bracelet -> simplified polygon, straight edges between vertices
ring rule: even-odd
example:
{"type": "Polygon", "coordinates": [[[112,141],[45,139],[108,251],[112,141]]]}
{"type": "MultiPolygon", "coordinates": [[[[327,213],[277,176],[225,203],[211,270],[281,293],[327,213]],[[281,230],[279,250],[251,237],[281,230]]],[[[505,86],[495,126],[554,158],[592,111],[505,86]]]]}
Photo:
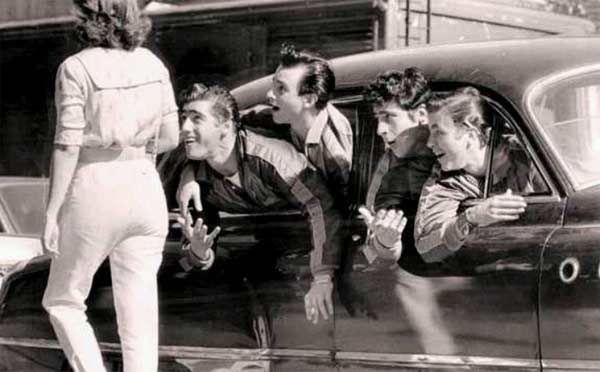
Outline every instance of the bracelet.
{"type": "Polygon", "coordinates": [[[473,212],[471,208],[473,207],[469,208],[468,207],[465,211],[465,217],[468,223],[469,223],[474,226],[477,226],[477,222],[472,214],[473,212]]]}
{"type": "Polygon", "coordinates": [[[327,275],[322,275],[324,276],[319,276],[313,279],[313,283],[318,284],[331,284],[332,282],[331,276],[327,275]]]}

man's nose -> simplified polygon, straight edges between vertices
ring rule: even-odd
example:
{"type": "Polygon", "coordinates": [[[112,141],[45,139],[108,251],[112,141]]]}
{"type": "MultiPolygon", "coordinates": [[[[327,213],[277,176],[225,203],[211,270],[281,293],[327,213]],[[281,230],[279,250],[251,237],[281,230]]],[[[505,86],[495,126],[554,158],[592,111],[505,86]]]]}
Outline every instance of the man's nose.
{"type": "Polygon", "coordinates": [[[433,134],[432,136],[431,132],[428,137],[428,139],[426,145],[429,148],[433,150],[434,144],[433,134]]]}
{"type": "Polygon", "coordinates": [[[182,135],[187,134],[191,132],[193,127],[192,126],[191,120],[188,118],[184,118],[182,121],[181,125],[181,129],[180,131],[182,135]]]}
{"type": "Polygon", "coordinates": [[[270,89],[266,94],[266,98],[268,102],[272,102],[275,98],[273,91],[273,89],[270,89]]]}
{"type": "Polygon", "coordinates": [[[382,137],[387,133],[387,124],[383,122],[378,122],[377,129],[377,134],[382,137]]]}

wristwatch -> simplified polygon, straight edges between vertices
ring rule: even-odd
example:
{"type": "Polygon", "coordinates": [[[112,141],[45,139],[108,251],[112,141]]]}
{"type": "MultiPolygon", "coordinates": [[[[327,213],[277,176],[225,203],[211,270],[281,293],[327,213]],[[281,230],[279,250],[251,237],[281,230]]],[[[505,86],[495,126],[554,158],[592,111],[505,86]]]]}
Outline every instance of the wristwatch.
{"type": "Polygon", "coordinates": [[[465,239],[476,227],[475,223],[470,222],[468,218],[467,219],[468,208],[467,210],[460,214],[459,215],[457,220],[457,224],[458,230],[460,233],[463,239],[465,239]]]}

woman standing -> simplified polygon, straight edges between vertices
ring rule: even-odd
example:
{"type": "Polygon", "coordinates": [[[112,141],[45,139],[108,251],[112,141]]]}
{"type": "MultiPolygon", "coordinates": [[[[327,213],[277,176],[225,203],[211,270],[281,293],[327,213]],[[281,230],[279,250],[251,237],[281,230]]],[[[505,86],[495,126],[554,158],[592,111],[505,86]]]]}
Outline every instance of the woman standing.
{"type": "Polygon", "coordinates": [[[51,173],[51,187],[43,239],[44,247],[53,257],[43,305],[48,312],[59,341],[74,371],[105,371],[99,347],[85,313],[85,304],[95,272],[106,257],[110,259],[113,291],[125,372],[150,372],[158,370],[158,314],[156,274],[160,264],[168,222],[166,202],[159,178],[150,155],[173,149],[178,143],[178,124],[177,109],[168,71],[159,59],[148,50],[140,47],[150,29],[150,21],[142,15],[135,0],[73,0],[78,17],[77,32],[86,49],[64,60],[57,73],[55,97],[57,112],[57,123],[51,173]]]}

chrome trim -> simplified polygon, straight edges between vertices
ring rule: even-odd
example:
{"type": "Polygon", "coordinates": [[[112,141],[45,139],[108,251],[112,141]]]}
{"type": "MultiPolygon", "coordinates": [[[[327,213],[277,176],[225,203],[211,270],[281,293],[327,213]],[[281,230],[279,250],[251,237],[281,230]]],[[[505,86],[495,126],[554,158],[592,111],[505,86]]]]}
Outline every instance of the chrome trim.
{"type": "Polygon", "coordinates": [[[541,362],[542,367],[545,372],[554,371],[600,371],[600,361],[582,360],[555,359],[554,359],[543,359],[541,362]]]}
{"type": "MultiPolygon", "coordinates": [[[[492,368],[496,367],[521,369],[525,368],[538,369],[540,364],[538,359],[488,357],[476,356],[458,356],[411,354],[378,353],[360,352],[339,352],[320,350],[296,349],[250,349],[172,346],[159,346],[159,356],[186,359],[204,359],[238,361],[272,361],[294,359],[324,362],[356,363],[361,364],[403,367],[411,366],[421,368],[426,365],[435,368],[445,367],[449,368],[480,367],[492,368]]],[[[61,349],[56,340],[0,337],[0,345],[53,349],[61,349]]],[[[120,353],[120,345],[116,343],[107,343],[101,342],[100,347],[103,352],[110,353],[120,353]]],[[[597,371],[600,363],[592,363],[597,371]]],[[[566,363],[571,361],[559,362],[554,363],[566,363]]]]}
{"type": "Polygon", "coordinates": [[[533,110],[533,99],[549,86],[561,81],[575,76],[593,72],[600,72],[600,64],[593,64],[559,72],[540,79],[532,83],[525,91],[524,97],[526,113],[536,127],[538,133],[544,140],[545,144],[551,151],[555,160],[559,162],[563,172],[567,177],[570,184],[573,190],[581,190],[595,185],[600,184],[600,180],[598,181],[583,183],[576,182],[574,175],[569,169],[566,163],[562,158],[556,147],[547,134],[543,126],[539,121],[533,110]]]}
{"type": "Polygon", "coordinates": [[[367,353],[355,352],[337,352],[335,356],[338,362],[346,362],[365,363],[383,365],[405,366],[410,365],[428,365],[435,368],[446,367],[463,367],[467,366],[517,368],[539,368],[539,360],[535,359],[515,358],[486,357],[478,356],[458,356],[438,355],[416,354],[367,353]]]}

